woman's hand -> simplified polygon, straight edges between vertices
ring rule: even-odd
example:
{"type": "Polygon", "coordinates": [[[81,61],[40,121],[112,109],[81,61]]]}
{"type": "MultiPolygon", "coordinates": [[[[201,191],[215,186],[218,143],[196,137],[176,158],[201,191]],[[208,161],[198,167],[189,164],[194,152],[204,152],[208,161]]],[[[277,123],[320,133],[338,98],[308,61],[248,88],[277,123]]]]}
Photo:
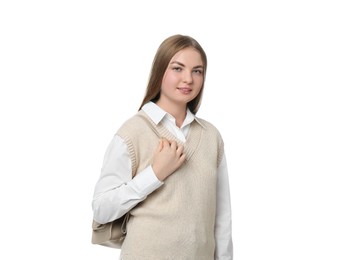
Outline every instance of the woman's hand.
{"type": "Polygon", "coordinates": [[[163,181],[181,166],[185,160],[186,156],[183,153],[184,148],[182,145],[178,145],[176,141],[169,141],[165,139],[161,139],[157,148],[154,154],[152,165],[155,174],[160,181],[163,181]]]}

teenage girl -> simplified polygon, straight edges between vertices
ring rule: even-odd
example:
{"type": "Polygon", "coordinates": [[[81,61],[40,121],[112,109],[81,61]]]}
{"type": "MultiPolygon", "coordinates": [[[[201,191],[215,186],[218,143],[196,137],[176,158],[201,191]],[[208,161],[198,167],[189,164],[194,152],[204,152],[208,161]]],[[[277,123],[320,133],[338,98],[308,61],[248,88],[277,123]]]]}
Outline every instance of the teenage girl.
{"type": "Polygon", "coordinates": [[[94,213],[94,220],[102,224],[113,221],[129,212],[130,216],[127,226],[127,234],[121,249],[122,260],[166,259],[185,260],[212,260],[216,259],[227,260],[233,259],[230,194],[227,167],[223,141],[219,132],[212,124],[195,116],[199,108],[203,90],[207,65],[207,59],[204,50],[196,40],[188,36],[175,35],[164,40],[158,49],[154,59],[145,96],[138,113],[125,122],[116,133],[106,151],[100,177],[96,185],[92,204],[94,213]]]}

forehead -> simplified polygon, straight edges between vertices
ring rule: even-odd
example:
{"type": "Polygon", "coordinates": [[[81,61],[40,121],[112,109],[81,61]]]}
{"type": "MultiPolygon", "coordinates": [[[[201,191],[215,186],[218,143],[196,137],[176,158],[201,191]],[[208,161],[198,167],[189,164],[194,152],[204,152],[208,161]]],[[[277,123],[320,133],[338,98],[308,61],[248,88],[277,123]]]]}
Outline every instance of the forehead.
{"type": "Polygon", "coordinates": [[[195,66],[203,65],[203,63],[202,58],[200,54],[196,49],[192,48],[186,48],[179,51],[174,55],[170,61],[170,63],[175,61],[183,63],[184,65],[195,66]]]}

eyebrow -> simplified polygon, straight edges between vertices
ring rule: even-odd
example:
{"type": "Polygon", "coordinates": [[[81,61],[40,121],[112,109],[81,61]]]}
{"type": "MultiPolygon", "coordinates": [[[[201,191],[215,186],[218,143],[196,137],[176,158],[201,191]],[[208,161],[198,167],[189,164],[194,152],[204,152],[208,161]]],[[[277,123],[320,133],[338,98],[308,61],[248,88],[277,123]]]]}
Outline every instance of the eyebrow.
{"type": "MultiPolygon", "coordinates": [[[[183,67],[187,67],[182,63],[177,61],[174,61],[169,64],[177,64],[183,67]]],[[[202,68],[205,68],[201,65],[196,65],[198,66],[193,67],[193,69],[200,68],[204,69],[202,68]]]]}

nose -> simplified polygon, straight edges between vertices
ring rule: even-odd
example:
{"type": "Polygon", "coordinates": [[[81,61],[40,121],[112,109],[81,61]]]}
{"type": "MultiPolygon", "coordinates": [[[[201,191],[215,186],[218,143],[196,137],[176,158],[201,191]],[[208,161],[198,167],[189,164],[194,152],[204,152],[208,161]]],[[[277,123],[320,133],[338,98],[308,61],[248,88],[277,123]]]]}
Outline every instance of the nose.
{"type": "Polygon", "coordinates": [[[189,84],[193,82],[193,79],[192,72],[186,71],[185,69],[183,77],[183,82],[189,84]]]}

